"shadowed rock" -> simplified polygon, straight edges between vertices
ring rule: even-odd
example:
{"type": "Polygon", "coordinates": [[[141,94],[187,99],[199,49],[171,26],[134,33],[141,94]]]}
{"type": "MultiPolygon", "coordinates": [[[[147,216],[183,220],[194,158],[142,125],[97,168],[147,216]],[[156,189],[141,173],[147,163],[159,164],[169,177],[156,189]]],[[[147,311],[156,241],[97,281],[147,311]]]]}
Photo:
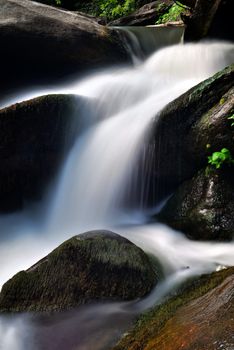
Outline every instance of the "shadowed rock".
{"type": "Polygon", "coordinates": [[[101,25],[89,17],[42,4],[27,0],[0,0],[0,34],[1,62],[0,73],[1,77],[0,88],[0,94],[6,94],[8,90],[10,91],[18,85],[21,86],[31,82],[35,83],[46,82],[50,82],[54,79],[63,79],[66,74],[78,73],[81,74],[84,69],[92,69],[109,64],[112,64],[129,61],[129,58],[118,36],[117,32],[101,25]]]}
{"type": "Polygon", "coordinates": [[[158,278],[156,270],[151,260],[142,250],[126,239],[112,232],[106,231],[92,231],[72,238],[66,241],[43,259],[26,271],[22,271],[17,274],[3,286],[0,296],[0,311],[4,312],[33,311],[52,311],[72,308],[85,303],[96,300],[128,300],[142,297],[149,292],[156,283],[158,278]]]}
{"type": "Polygon", "coordinates": [[[162,111],[159,118],[153,123],[151,137],[148,147],[148,154],[154,153],[154,161],[151,160],[151,166],[150,170],[154,196],[154,202],[173,191],[179,185],[184,181],[191,178],[196,172],[207,164],[207,156],[216,151],[224,147],[229,148],[231,152],[234,152],[234,129],[228,119],[227,119],[234,109],[233,87],[234,71],[234,65],[231,65],[215,75],[194,87],[166,106],[162,111]],[[206,148],[208,143],[211,148],[206,148]]]}
{"type": "Polygon", "coordinates": [[[200,240],[213,240],[222,241],[231,240],[234,236],[234,188],[233,169],[215,170],[209,168],[202,170],[190,180],[181,185],[175,193],[169,200],[159,215],[159,219],[165,222],[174,228],[185,232],[189,238],[200,240]]]}
{"type": "Polygon", "coordinates": [[[1,164],[0,169],[0,211],[12,211],[23,207],[25,201],[40,199],[51,178],[55,173],[66,149],[71,145],[80,127],[81,121],[81,114],[85,113],[87,117],[91,109],[91,103],[87,104],[85,99],[74,95],[49,95],[37,98],[14,105],[0,110],[0,160],[1,164]]]}

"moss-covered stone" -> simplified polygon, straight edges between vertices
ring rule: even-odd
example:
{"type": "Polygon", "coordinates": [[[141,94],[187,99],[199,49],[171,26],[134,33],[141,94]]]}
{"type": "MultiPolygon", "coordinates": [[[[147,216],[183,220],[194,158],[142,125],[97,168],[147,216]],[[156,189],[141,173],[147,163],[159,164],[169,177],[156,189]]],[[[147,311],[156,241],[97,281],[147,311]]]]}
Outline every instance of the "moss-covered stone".
{"type": "Polygon", "coordinates": [[[216,151],[224,147],[228,148],[234,153],[234,128],[231,128],[230,123],[227,118],[234,106],[233,94],[234,64],[215,74],[215,75],[194,87],[166,106],[155,120],[155,124],[151,127],[152,132],[151,137],[146,154],[152,155],[152,150],[154,150],[154,161],[150,161],[151,167],[150,172],[152,185],[153,187],[151,191],[154,195],[154,201],[158,201],[176,189],[182,182],[191,178],[196,172],[207,164],[207,157],[211,152],[216,151]],[[221,105],[220,100],[225,98],[225,103],[221,105]],[[208,144],[212,145],[210,149],[205,146],[208,144]]]}
{"type": "Polygon", "coordinates": [[[205,240],[215,240],[222,241],[231,240],[234,236],[234,188],[233,167],[224,167],[219,170],[209,167],[201,171],[190,180],[181,185],[175,193],[169,200],[159,215],[159,219],[165,222],[174,228],[183,231],[192,239],[205,240]]]}
{"type": "Polygon", "coordinates": [[[192,350],[217,350],[221,348],[230,349],[234,346],[233,338],[234,316],[234,267],[208,275],[205,275],[195,280],[184,285],[178,294],[162,304],[154,308],[140,317],[135,326],[114,348],[114,350],[192,350]]]}
{"type": "Polygon", "coordinates": [[[157,282],[158,276],[155,266],[152,261],[142,250],[126,239],[114,233],[107,231],[92,231],[72,238],[63,243],[50,254],[26,271],[22,271],[17,274],[4,285],[0,297],[0,312],[37,311],[51,311],[67,309],[95,300],[127,300],[141,297],[148,293],[157,282]]]}
{"type": "Polygon", "coordinates": [[[23,207],[25,201],[39,199],[43,192],[51,177],[55,172],[59,164],[65,149],[69,147],[80,127],[81,115],[86,105],[85,99],[77,96],[69,95],[48,95],[20,103],[14,105],[0,110],[0,211],[11,211],[23,207]],[[66,140],[68,136],[71,140],[66,140]]]}

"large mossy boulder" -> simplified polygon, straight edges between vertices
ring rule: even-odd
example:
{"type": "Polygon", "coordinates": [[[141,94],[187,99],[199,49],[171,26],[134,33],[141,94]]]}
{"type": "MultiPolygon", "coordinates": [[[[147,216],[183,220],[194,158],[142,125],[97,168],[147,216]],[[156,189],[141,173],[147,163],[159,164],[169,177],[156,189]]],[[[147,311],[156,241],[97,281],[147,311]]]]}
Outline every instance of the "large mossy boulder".
{"type": "Polygon", "coordinates": [[[184,286],[178,294],[167,301],[141,316],[133,329],[115,346],[113,350],[207,350],[233,349],[234,345],[233,335],[234,323],[234,267],[209,275],[205,275],[184,286]]]}
{"type": "Polygon", "coordinates": [[[79,131],[81,116],[85,109],[92,104],[86,103],[86,99],[73,95],[47,95],[17,104],[11,106],[0,110],[0,212],[12,211],[23,207],[25,201],[40,199],[44,190],[50,179],[54,175],[63,156],[65,149],[68,149],[74,139],[76,132],[79,131]]]}
{"type": "Polygon", "coordinates": [[[5,94],[17,86],[25,85],[27,81],[35,83],[44,82],[51,82],[51,80],[57,78],[63,79],[65,74],[82,73],[84,69],[94,69],[98,67],[128,61],[129,57],[116,31],[98,24],[97,21],[83,15],[27,0],[0,0],[0,36],[1,58],[0,74],[1,78],[0,87],[0,95],[5,94]]]}
{"type": "Polygon", "coordinates": [[[157,0],[146,4],[131,14],[120,18],[110,22],[108,26],[137,26],[154,25],[156,21],[170,9],[173,4],[173,0],[157,0]]]}
{"type": "Polygon", "coordinates": [[[0,296],[0,312],[37,311],[52,311],[72,308],[85,303],[97,300],[128,300],[142,297],[149,292],[156,283],[158,278],[155,266],[151,259],[143,251],[128,240],[110,231],[90,231],[67,240],[47,256],[26,271],[22,271],[17,274],[3,286],[0,296]]]}
{"type": "Polygon", "coordinates": [[[153,196],[153,202],[158,201],[176,189],[182,182],[191,178],[196,172],[207,164],[207,156],[216,151],[224,147],[228,148],[233,154],[234,150],[234,131],[228,118],[234,111],[233,85],[234,77],[234,65],[232,65],[194,87],[167,105],[155,119],[151,128],[151,135],[146,154],[152,155],[152,149],[154,152],[154,160],[150,162],[150,168],[151,196],[153,196]]]}
{"type": "Polygon", "coordinates": [[[159,215],[159,220],[165,222],[174,228],[186,233],[188,237],[197,240],[209,240],[224,241],[231,240],[234,236],[234,185],[233,168],[217,170],[211,168],[207,168],[201,171],[191,179],[182,184],[172,197],[168,201],[166,205],[159,215]]]}

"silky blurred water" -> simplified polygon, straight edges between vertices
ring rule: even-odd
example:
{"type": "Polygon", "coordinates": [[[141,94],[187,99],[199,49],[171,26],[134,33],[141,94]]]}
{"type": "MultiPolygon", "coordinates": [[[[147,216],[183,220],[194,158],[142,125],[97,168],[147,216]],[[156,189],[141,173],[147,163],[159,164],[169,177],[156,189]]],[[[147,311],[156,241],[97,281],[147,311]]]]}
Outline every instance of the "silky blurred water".
{"type": "MultiPolygon", "coordinates": [[[[99,73],[65,87],[50,90],[36,91],[18,97],[22,100],[46,93],[73,93],[94,98],[97,102],[96,113],[87,116],[88,122],[70,152],[48,195],[44,197],[43,202],[20,213],[0,217],[1,236],[0,255],[0,286],[21,269],[26,269],[48,253],[67,238],[91,229],[110,229],[122,235],[157,257],[161,264],[166,278],[145,300],[128,303],[114,303],[94,305],[57,316],[41,318],[30,315],[0,317],[0,350],[43,349],[65,349],[96,350],[108,348],[120,335],[138,313],[150,307],[160,300],[188,277],[215,270],[220,266],[234,265],[234,243],[193,242],[180,233],[158,223],[149,224],[148,212],[139,204],[127,210],[123,203],[130,184],[137,183],[135,170],[142,150],[142,143],[146,142],[152,119],[156,118],[164,106],[190,88],[234,61],[234,45],[227,43],[214,42],[198,44],[175,45],[158,51],[143,63],[131,68],[110,70],[99,73]]],[[[134,186],[134,191],[144,191],[148,183],[141,173],[143,186],[134,186]]]]}

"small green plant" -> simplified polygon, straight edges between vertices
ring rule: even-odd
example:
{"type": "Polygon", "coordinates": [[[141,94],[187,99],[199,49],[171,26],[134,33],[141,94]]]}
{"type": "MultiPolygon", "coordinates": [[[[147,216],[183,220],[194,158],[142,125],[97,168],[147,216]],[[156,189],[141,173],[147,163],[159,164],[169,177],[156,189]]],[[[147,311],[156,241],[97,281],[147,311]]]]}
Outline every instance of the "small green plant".
{"type": "Polygon", "coordinates": [[[234,114],[233,114],[227,118],[232,121],[231,124],[231,126],[234,126],[234,114]]]}
{"type": "Polygon", "coordinates": [[[170,8],[168,12],[161,16],[159,18],[156,22],[156,24],[162,24],[164,23],[176,21],[180,19],[181,12],[182,13],[184,10],[184,8],[176,4],[173,4],[170,8]]]}
{"type": "Polygon", "coordinates": [[[234,160],[232,157],[231,153],[227,148],[223,148],[220,152],[215,152],[210,156],[208,156],[208,163],[217,168],[215,169],[219,169],[223,164],[231,165],[234,164],[234,160]]]}

